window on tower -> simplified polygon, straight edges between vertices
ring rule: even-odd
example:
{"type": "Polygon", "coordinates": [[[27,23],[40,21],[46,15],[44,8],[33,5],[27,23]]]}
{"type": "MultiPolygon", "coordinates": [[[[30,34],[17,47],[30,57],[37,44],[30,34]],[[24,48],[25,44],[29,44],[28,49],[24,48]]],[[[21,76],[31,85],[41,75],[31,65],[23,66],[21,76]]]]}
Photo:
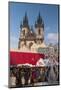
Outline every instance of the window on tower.
{"type": "Polygon", "coordinates": [[[41,34],[41,30],[39,28],[38,32],[39,36],[41,34]]]}
{"type": "Polygon", "coordinates": [[[23,30],[23,37],[25,34],[25,30],[23,30]]]}

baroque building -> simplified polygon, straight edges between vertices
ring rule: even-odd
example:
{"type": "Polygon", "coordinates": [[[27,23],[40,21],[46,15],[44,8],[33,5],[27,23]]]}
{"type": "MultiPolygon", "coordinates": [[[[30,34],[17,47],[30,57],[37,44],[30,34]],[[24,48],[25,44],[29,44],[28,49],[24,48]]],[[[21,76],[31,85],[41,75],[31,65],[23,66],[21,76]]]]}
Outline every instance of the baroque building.
{"type": "Polygon", "coordinates": [[[24,44],[28,49],[31,49],[31,47],[33,44],[40,45],[43,44],[45,46],[45,44],[44,44],[44,22],[41,16],[40,16],[40,12],[36,20],[34,25],[34,29],[33,29],[33,27],[31,27],[29,25],[28,17],[26,12],[24,18],[23,18],[23,22],[21,23],[21,25],[20,25],[20,36],[19,36],[18,49],[21,49],[23,47],[24,44]],[[35,30],[34,30],[35,29],[35,30]]]}

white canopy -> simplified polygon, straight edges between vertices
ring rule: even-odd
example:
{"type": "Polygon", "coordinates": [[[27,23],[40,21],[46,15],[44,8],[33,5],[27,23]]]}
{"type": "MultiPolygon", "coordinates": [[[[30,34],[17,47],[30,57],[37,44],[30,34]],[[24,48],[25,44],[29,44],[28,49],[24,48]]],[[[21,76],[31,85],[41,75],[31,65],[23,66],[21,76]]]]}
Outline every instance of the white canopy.
{"type": "Polygon", "coordinates": [[[41,58],[37,61],[36,66],[45,66],[45,64],[42,58],[41,58]]]}

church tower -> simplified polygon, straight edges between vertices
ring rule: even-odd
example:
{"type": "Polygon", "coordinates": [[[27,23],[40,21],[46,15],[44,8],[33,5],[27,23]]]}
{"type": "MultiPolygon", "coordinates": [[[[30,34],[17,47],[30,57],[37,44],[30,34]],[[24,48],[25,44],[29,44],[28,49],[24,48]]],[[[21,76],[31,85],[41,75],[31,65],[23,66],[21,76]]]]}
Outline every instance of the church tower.
{"type": "Polygon", "coordinates": [[[44,23],[41,16],[40,17],[40,12],[35,23],[35,27],[36,31],[35,29],[36,36],[36,40],[37,44],[39,44],[43,43],[44,39],[44,23]]]}
{"type": "Polygon", "coordinates": [[[20,26],[20,36],[18,45],[18,49],[20,49],[20,48],[24,42],[25,45],[26,43],[26,39],[25,38],[27,34],[29,31],[29,25],[28,20],[27,13],[25,13],[25,16],[24,16],[22,24],[20,26]]]}

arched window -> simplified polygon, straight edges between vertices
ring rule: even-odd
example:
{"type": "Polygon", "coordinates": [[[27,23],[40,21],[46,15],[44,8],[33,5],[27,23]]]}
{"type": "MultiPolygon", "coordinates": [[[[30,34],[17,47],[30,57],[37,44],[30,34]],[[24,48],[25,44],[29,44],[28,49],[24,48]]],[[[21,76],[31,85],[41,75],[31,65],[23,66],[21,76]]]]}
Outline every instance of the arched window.
{"type": "Polygon", "coordinates": [[[25,34],[25,30],[23,30],[23,37],[25,34]]]}
{"type": "Polygon", "coordinates": [[[39,36],[41,34],[41,30],[39,28],[38,32],[39,36]]]}

